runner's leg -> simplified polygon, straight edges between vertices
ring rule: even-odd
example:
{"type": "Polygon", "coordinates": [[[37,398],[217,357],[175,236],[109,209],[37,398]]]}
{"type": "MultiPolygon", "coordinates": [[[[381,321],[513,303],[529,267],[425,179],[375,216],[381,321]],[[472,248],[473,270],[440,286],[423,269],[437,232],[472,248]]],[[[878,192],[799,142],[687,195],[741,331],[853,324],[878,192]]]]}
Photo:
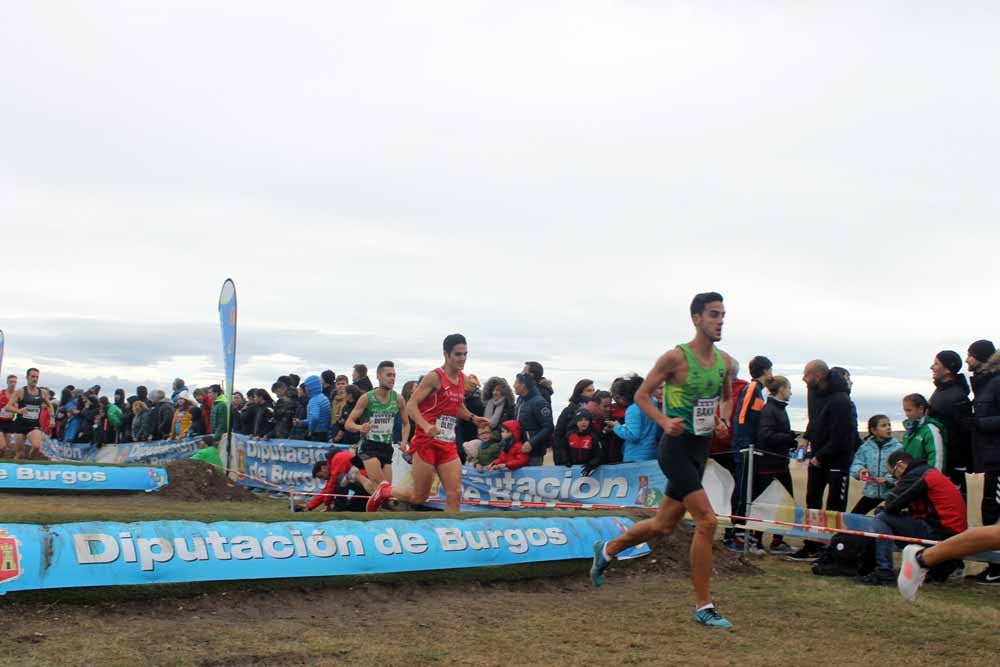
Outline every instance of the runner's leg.
{"type": "Polygon", "coordinates": [[[717,519],[706,492],[702,489],[688,494],[684,500],[683,506],[692,516],[696,525],[690,551],[690,559],[692,578],[694,584],[696,608],[700,608],[712,602],[710,587],[712,568],[712,545],[718,524],[717,519]]]}
{"type": "Polygon", "coordinates": [[[381,463],[378,458],[368,458],[363,461],[364,467],[369,479],[375,483],[376,485],[383,481],[387,481],[383,474],[383,469],[381,463]]]}
{"type": "Polygon", "coordinates": [[[31,448],[27,455],[29,459],[33,458],[42,459],[47,458],[42,454],[43,432],[37,429],[30,432],[27,437],[31,444],[31,448]]]}
{"type": "Polygon", "coordinates": [[[446,496],[445,510],[451,512],[456,512],[460,511],[462,466],[461,461],[457,458],[437,466],[437,473],[445,490],[446,496]]]}
{"type": "Polygon", "coordinates": [[[1000,550],[1000,524],[996,525],[974,528],[961,533],[922,551],[922,557],[924,562],[929,568],[951,560],[959,560],[970,555],[995,550],[1000,550]]]}
{"type": "Polygon", "coordinates": [[[665,495],[657,512],[653,517],[633,524],[625,533],[614,539],[607,542],[605,548],[608,556],[613,557],[624,550],[657,537],[670,535],[677,523],[684,516],[685,508],[683,504],[665,495]]]}
{"type": "Polygon", "coordinates": [[[15,433],[14,436],[14,459],[19,460],[24,457],[26,452],[25,441],[25,434],[15,433]]]}
{"type": "Polygon", "coordinates": [[[383,464],[381,467],[383,478],[391,484],[392,480],[392,464],[383,464]]]}
{"type": "Polygon", "coordinates": [[[413,487],[409,489],[392,489],[392,498],[414,505],[420,504],[426,501],[429,496],[431,487],[436,471],[434,467],[422,459],[418,453],[414,451],[412,455],[412,466],[411,471],[413,479],[413,487]]]}

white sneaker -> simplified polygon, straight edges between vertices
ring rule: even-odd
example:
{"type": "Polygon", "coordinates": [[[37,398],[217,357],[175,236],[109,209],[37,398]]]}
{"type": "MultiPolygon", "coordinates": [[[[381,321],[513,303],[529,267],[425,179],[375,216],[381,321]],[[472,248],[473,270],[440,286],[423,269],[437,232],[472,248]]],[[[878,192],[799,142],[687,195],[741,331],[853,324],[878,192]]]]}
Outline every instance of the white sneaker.
{"type": "Polygon", "coordinates": [[[924,548],[917,545],[909,545],[904,548],[902,555],[902,561],[897,581],[898,588],[903,598],[911,602],[915,601],[919,588],[924,582],[928,569],[921,567],[916,559],[917,554],[924,548]]]}

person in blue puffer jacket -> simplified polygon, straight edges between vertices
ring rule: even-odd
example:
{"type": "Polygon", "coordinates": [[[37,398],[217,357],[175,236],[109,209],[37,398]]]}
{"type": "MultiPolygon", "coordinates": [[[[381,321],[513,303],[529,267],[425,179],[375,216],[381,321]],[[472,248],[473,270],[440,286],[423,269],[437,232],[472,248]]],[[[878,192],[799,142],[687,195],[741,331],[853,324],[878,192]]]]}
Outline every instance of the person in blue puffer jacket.
{"type": "Polygon", "coordinates": [[[306,418],[302,420],[294,420],[296,426],[301,424],[306,426],[309,434],[309,440],[319,442],[327,442],[329,438],[329,431],[331,420],[331,405],[329,400],[323,393],[322,379],[316,375],[311,375],[304,380],[303,384],[309,398],[306,409],[306,418]]]}
{"type": "Polygon", "coordinates": [[[866,514],[880,505],[888,496],[895,482],[889,472],[888,459],[893,452],[903,449],[903,444],[893,438],[890,419],[885,415],[875,415],[869,419],[868,425],[869,435],[856,452],[849,472],[854,478],[866,482],[862,496],[850,512],[854,514],[866,514]]]}
{"type": "Polygon", "coordinates": [[[627,406],[623,423],[614,423],[613,432],[624,441],[622,462],[632,462],[658,459],[658,444],[662,431],[656,423],[641,411],[634,401],[634,395],[644,380],[641,376],[634,375],[616,381],[612,386],[612,394],[614,401],[627,406]]]}

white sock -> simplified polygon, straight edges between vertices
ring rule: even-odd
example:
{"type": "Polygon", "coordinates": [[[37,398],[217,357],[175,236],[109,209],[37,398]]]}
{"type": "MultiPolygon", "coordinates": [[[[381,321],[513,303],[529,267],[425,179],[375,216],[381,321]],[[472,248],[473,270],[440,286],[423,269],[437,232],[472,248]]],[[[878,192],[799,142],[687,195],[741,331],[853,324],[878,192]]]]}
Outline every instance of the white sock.
{"type": "Polygon", "coordinates": [[[696,612],[698,612],[714,608],[714,603],[709,603],[700,607],[696,607],[696,612]]]}
{"type": "Polygon", "coordinates": [[[607,543],[606,541],[602,548],[602,554],[604,558],[607,562],[614,560],[614,557],[610,556],[607,551],[607,543]]]}

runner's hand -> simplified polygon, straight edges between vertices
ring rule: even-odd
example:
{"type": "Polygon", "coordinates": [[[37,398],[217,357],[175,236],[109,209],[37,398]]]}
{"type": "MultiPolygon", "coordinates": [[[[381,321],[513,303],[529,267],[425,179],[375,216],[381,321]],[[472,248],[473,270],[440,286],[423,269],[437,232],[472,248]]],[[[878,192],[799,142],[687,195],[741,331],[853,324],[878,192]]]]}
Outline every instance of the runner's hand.
{"type": "Polygon", "coordinates": [[[360,431],[361,433],[366,434],[370,432],[372,428],[372,425],[369,421],[368,423],[362,424],[360,427],[360,431]]]}
{"type": "Polygon", "coordinates": [[[716,415],[716,419],[714,431],[715,435],[720,439],[725,439],[729,433],[729,429],[723,421],[716,415]]]}
{"type": "Polygon", "coordinates": [[[667,435],[671,437],[677,437],[684,433],[684,420],[681,418],[667,418],[667,426],[663,429],[667,435]]]}
{"type": "Polygon", "coordinates": [[[437,435],[443,432],[439,427],[434,424],[428,424],[428,426],[423,429],[426,436],[432,438],[437,435]]]}
{"type": "Polygon", "coordinates": [[[478,426],[487,426],[491,425],[489,419],[484,417],[478,416],[473,416],[472,421],[478,426]]]}

